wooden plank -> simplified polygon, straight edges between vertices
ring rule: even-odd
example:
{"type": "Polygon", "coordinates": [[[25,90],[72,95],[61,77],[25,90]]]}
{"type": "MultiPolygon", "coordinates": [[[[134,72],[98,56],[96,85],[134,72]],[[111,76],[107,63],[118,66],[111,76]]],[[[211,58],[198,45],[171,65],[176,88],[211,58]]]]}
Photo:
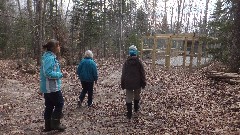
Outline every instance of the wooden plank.
{"type": "Polygon", "coordinates": [[[171,50],[170,52],[171,48],[171,43],[172,41],[170,37],[168,40],[168,43],[166,49],[166,53],[165,57],[166,55],[165,60],[165,65],[168,70],[170,67],[170,56],[171,50]]]}
{"type": "Polygon", "coordinates": [[[201,63],[202,53],[202,42],[199,42],[198,48],[198,52],[197,56],[198,54],[197,59],[197,67],[200,67],[201,63]]]}
{"type": "Polygon", "coordinates": [[[152,65],[153,71],[155,71],[155,67],[156,55],[156,51],[157,45],[156,38],[154,38],[153,52],[152,55],[152,63],[153,61],[152,65]]]}
{"type": "Polygon", "coordinates": [[[149,39],[153,38],[154,40],[154,36],[142,36],[143,39],[149,39]]]}
{"type": "MultiPolygon", "coordinates": [[[[208,74],[208,78],[218,79],[219,81],[219,79],[226,82],[229,82],[230,79],[235,80],[237,80],[234,82],[239,82],[240,80],[240,75],[236,73],[228,73],[222,72],[212,71],[207,73],[210,73],[208,74]]],[[[232,80],[231,84],[233,82],[232,80]]]]}
{"type": "Polygon", "coordinates": [[[211,70],[213,71],[208,71],[208,73],[217,73],[217,71],[211,70]]]}
{"type": "Polygon", "coordinates": [[[189,66],[190,72],[192,70],[193,64],[193,59],[194,55],[193,57],[194,53],[195,43],[195,39],[196,38],[192,37],[192,42],[190,56],[190,62],[189,66]]]}
{"type": "MultiPolygon", "coordinates": [[[[152,51],[154,49],[144,49],[141,51],[152,51]]],[[[166,52],[162,49],[156,49],[156,51],[161,51],[166,52]]]]}
{"type": "Polygon", "coordinates": [[[240,84],[240,80],[230,79],[229,82],[233,84],[240,84]]]}
{"type": "Polygon", "coordinates": [[[188,38],[186,36],[185,38],[184,50],[183,57],[183,67],[185,70],[186,62],[186,58],[187,44],[188,38]]]}
{"type": "Polygon", "coordinates": [[[237,73],[224,73],[222,76],[226,78],[240,78],[240,74],[239,76],[237,73]]]}

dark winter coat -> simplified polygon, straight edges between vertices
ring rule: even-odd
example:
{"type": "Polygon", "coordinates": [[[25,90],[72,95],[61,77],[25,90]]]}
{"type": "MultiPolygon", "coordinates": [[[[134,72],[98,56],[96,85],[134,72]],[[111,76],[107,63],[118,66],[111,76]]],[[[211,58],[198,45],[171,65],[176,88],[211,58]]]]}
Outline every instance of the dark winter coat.
{"type": "Polygon", "coordinates": [[[122,69],[121,84],[121,88],[124,89],[134,90],[142,88],[145,88],[146,84],[146,82],[145,71],[142,63],[139,59],[138,57],[134,56],[130,56],[125,62],[122,69]]]}

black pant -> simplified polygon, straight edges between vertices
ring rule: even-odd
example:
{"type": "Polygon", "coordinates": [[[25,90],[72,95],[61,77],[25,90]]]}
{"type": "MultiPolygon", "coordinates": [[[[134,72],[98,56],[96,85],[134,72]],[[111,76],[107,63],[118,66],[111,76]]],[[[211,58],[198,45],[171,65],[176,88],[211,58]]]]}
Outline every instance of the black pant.
{"type": "Polygon", "coordinates": [[[82,87],[83,88],[81,93],[79,97],[79,98],[82,103],[85,97],[86,93],[88,93],[88,101],[87,102],[89,107],[92,103],[92,101],[93,97],[92,99],[93,95],[93,86],[94,82],[91,82],[81,81],[82,87]]]}
{"type": "Polygon", "coordinates": [[[64,101],[61,91],[57,91],[57,92],[48,93],[44,93],[45,103],[45,108],[44,117],[45,121],[47,119],[55,118],[56,119],[60,119],[61,115],[62,115],[62,111],[64,103],[64,101]]]}

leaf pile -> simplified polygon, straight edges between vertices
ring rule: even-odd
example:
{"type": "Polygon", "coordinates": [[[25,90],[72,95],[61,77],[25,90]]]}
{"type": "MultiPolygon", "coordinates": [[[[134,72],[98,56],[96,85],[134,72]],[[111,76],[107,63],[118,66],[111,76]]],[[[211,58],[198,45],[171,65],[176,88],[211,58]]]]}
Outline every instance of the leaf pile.
{"type": "MultiPolygon", "coordinates": [[[[120,89],[120,79],[122,66],[122,62],[118,62],[112,58],[108,60],[97,60],[99,72],[99,77],[98,84],[94,91],[94,106],[89,108],[84,105],[82,108],[77,108],[77,102],[81,89],[81,85],[76,75],[76,66],[67,66],[63,68],[63,72],[67,72],[68,76],[64,78],[62,88],[65,101],[63,123],[68,127],[65,132],[57,134],[68,135],[77,134],[95,134],[99,135],[112,134],[161,134],[165,135],[174,134],[234,134],[240,133],[239,128],[240,123],[239,116],[240,97],[239,90],[240,85],[231,85],[221,82],[216,83],[206,77],[205,73],[208,68],[217,68],[223,66],[218,63],[202,69],[192,72],[179,68],[174,68],[167,71],[158,66],[153,73],[149,65],[145,63],[147,79],[147,87],[142,91],[140,104],[141,108],[139,113],[133,113],[133,119],[129,122],[124,115],[126,113],[125,98],[125,91],[120,89]]],[[[44,102],[43,97],[38,96],[36,92],[39,88],[39,74],[32,75],[20,72],[14,68],[10,68],[14,61],[0,61],[0,66],[2,70],[0,72],[1,79],[0,86],[0,117],[0,132],[4,134],[48,134],[41,132],[44,122],[43,118],[44,102]]],[[[84,101],[86,104],[87,96],[84,101]]]]}

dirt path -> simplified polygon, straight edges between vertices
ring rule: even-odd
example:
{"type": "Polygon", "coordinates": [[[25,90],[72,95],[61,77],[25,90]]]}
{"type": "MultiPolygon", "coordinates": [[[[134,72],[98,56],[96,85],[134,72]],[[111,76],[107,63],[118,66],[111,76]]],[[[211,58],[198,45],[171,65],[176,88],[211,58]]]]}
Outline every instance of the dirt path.
{"type": "MultiPolygon", "coordinates": [[[[78,97],[81,90],[81,86],[74,72],[69,70],[69,76],[63,79],[62,89],[65,101],[64,110],[64,117],[62,121],[67,127],[66,131],[62,133],[54,132],[42,133],[44,122],[43,118],[44,100],[35,92],[39,89],[38,82],[38,75],[31,75],[25,74],[22,76],[18,73],[14,72],[0,73],[0,76],[12,76],[8,78],[0,78],[0,135],[31,135],[48,134],[71,135],[95,135],[118,134],[161,134],[165,135],[176,134],[237,134],[240,132],[239,127],[239,100],[240,102],[239,86],[234,86],[222,83],[212,84],[204,75],[201,71],[191,73],[180,70],[165,71],[160,69],[153,77],[150,69],[147,69],[148,83],[146,89],[142,91],[141,108],[139,115],[134,114],[134,118],[129,122],[125,116],[125,92],[119,88],[120,80],[120,66],[115,66],[103,67],[99,70],[99,78],[98,85],[94,93],[94,106],[90,108],[85,106],[79,109],[77,106],[78,97]],[[234,104],[237,107],[233,108],[234,104]]],[[[70,69],[76,69],[71,66],[70,69]]],[[[86,103],[86,97],[84,102],[86,103]]]]}
{"type": "Polygon", "coordinates": [[[1,117],[0,121],[1,125],[0,130],[3,134],[20,134],[31,133],[33,130],[35,133],[35,129],[39,127],[39,122],[42,122],[42,118],[40,114],[43,106],[43,102],[40,97],[38,97],[36,93],[31,84],[27,85],[23,85],[20,81],[7,79],[3,79],[5,80],[1,80],[0,86],[0,96],[1,94],[0,104],[1,108],[0,113],[1,117]]]}
{"type": "MultiPolygon", "coordinates": [[[[91,108],[86,107],[84,104],[82,108],[77,108],[77,104],[79,94],[81,90],[81,86],[77,83],[69,83],[67,79],[64,79],[62,87],[65,101],[64,111],[65,117],[64,115],[63,123],[67,125],[67,130],[63,133],[57,133],[60,134],[105,134],[110,133],[110,130],[94,131],[93,128],[97,128],[98,129],[105,125],[112,125],[107,122],[112,122],[115,117],[119,117],[122,121],[118,123],[125,123],[125,118],[123,115],[123,100],[124,94],[122,90],[120,90],[116,93],[113,94],[112,89],[117,86],[113,86],[118,82],[110,81],[113,79],[118,80],[120,76],[119,75],[120,72],[116,71],[116,72],[106,79],[100,78],[99,84],[94,92],[94,106],[91,108]]],[[[43,119],[44,99],[36,93],[37,84],[24,84],[20,81],[7,79],[2,79],[0,86],[0,93],[1,97],[0,102],[0,117],[1,115],[0,124],[1,122],[0,132],[4,134],[11,134],[9,135],[18,134],[45,134],[40,132],[43,128],[43,119]]],[[[87,97],[86,97],[84,102],[86,102],[87,97]]]]}
{"type": "MultiPolygon", "coordinates": [[[[90,108],[84,106],[81,108],[77,108],[77,103],[79,94],[81,87],[78,83],[69,83],[68,80],[64,79],[62,88],[65,101],[64,112],[65,116],[62,122],[68,127],[64,133],[56,133],[59,134],[79,135],[86,134],[93,134],[100,135],[122,133],[126,132],[131,133],[138,131],[137,129],[129,129],[129,126],[133,126],[134,123],[129,123],[125,116],[124,117],[125,111],[125,101],[124,99],[125,95],[124,91],[119,88],[120,72],[115,70],[112,74],[105,78],[100,78],[99,83],[94,92],[94,106],[90,108]]],[[[44,107],[44,102],[43,97],[37,95],[36,90],[36,84],[24,84],[20,81],[7,79],[1,80],[0,96],[1,94],[1,107],[2,109],[0,113],[1,117],[0,121],[1,125],[0,132],[7,135],[22,134],[32,135],[37,134],[54,134],[57,132],[42,133],[43,125],[44,121],[42,116],[44,107]]],[[[144,119],[134,118],[134,122],[144,121],[144,119]]],[[[147,114],[140,114],[139,112],[138,116],[143,115],[149,115],[147,114]]],[[[87,96],[84,102],[86,103],[87,96]]],[[[139,132],[144,132],[139,129],[139,132]]]]}

